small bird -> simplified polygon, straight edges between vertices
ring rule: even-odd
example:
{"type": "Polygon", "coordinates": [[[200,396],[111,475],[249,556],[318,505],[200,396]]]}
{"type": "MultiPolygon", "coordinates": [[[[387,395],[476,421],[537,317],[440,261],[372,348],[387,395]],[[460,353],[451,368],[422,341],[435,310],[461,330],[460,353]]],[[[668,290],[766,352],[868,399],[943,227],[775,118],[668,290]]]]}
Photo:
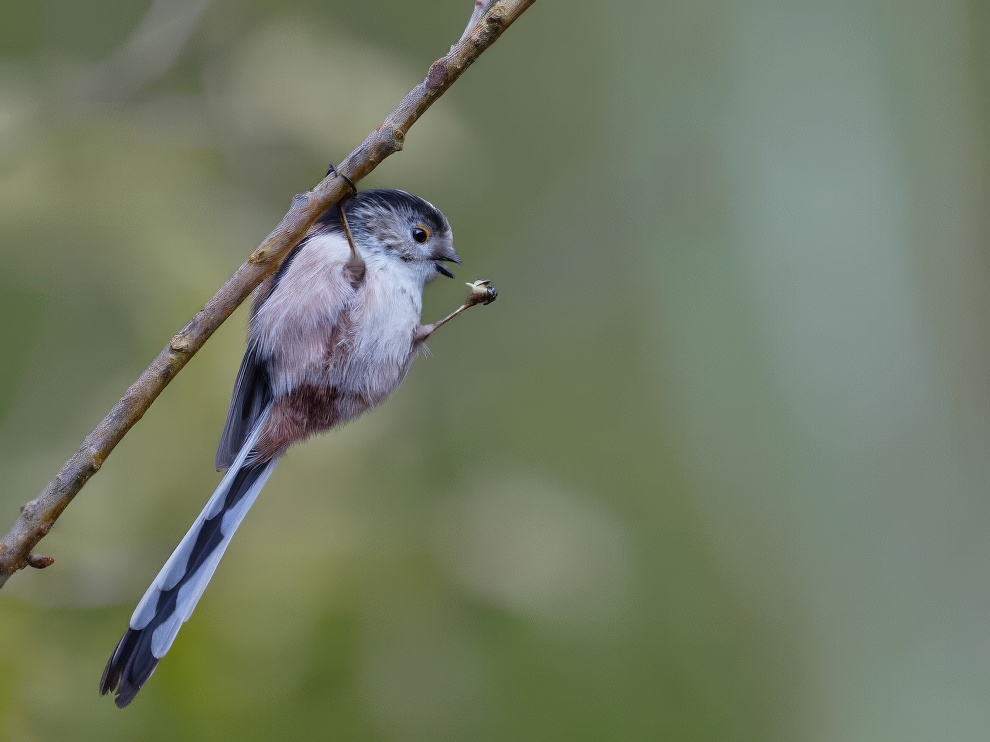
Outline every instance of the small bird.
{"type": "Polygon", "coordinates": [[[365,190],[323,215],[285,259],[277,272],[258,287],[251,309],[247,347],[237,378],[216,457],[216,469],[227,472],[215,492],[136,607],[128,628],[106,666],[99,686],[102,695],[115,691],[118,708],[127,706],[153,673],[203,593],[235,531],[287,448],[295,443],[342,424],[383,403],[397,389],[426,340],[438,328],[474,304],[489,304],[498,295],[488,280],[468,284],[472,290],[462,307],[434,324],[420,325],[423,288],[438,275],[453,276],[445,263],[460,263],[447,219],[437,208],[420,198],[399,190],[365,190]]]}

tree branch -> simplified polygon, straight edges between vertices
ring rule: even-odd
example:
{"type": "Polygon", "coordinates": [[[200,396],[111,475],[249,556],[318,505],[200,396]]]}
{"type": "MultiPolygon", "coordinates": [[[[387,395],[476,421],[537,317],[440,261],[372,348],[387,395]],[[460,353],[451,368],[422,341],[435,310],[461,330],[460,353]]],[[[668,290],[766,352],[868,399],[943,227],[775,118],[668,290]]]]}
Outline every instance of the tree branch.
{"type": "MultiPolygon", "coordinates": [[[[97,472],[115,446],[148,409],[161,392],[222,323],[278,265],[307,232],[311,225],[349,191],[345,180],[332,172],[309,193],[297,195],[289,211],[267,238],[146,369],[41,493],[22,508],[19,518],[0,542],[0,588],[13,573],[27,566],[39,568],[51,565],[52,558],[31,553],[86,482],[97,472]]],[[[375,131],[337,167],[339,172],[357,183],[387,157],[402,149],[406,132],[449,87],[535,0],[499,0],[493,3],[477,3],[465,34],[447,55],[433,63],[425,80],[415,87],[375,131]],[[477,15],[487,5],[491,6],[476,24],[477,15]]]]}

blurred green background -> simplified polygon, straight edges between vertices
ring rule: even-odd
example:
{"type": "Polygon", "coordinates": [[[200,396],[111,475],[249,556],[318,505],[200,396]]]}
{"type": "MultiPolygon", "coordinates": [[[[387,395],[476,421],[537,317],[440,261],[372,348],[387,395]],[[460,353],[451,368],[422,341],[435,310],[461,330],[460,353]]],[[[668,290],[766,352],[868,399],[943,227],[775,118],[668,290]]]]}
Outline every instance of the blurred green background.
{"type": "MultiPolygon", "coordinates": [[[[438,318],[463,298],[463,279],[494,278],[501,300],[446,327],[391,402],[360,422],[290,452],[241,529],[200,606],[151,682],[124,713],[96,695],[99,676],[139,597],[218,482],[212,458],[243,349],[243,307],[176,379],[71,506],[40,550],[58,559],[52,570],[20,572],[0,595],[0,737],[13,740],[260,739],[423,740],[982,740],[990,737],[990,396],[990,296],[986,261],[990,226],[990,7],[984,2],[716,0],[606,3],[540,0],[411,131],[406,147],[361,185],[402,187],[435,202],[451,219],[465,266],[428,290],[425,318],[438,318]]],[[[364,138],[462,32],[470,1],[333,3],[322,0],[3,0],[0,21],[0,524],[4,531],[150,360],[274,226],[291,201],[364,138]]]]}

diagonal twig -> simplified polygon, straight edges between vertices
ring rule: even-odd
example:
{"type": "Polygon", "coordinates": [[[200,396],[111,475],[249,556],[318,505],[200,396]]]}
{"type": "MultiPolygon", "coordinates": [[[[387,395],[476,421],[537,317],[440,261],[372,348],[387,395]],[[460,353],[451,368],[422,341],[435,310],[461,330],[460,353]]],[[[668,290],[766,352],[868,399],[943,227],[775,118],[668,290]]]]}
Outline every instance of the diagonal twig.
{"type": "MultiPolygon", "coordinates": [[[[97,472],[115,446],[148,409],[160,393],[221,324],[280,263],[305,234],[314,221],[349,191],[345,179],[332,172],[309,193],[297,195],[289,211],[266,239],[145,370],[43,491],[25,506],[10,531],[0,541],[0,588],[17,571],[27,566],[39,568],[49,566],[53,559],[31,552],[50,529],[81,488],[97,472]]],[[[338,171],[357,183],[386,158],[401,149],[408,129],[453,83],[535,0],[499,0],[476,5],[466,32],[448,54],[431,65],[427,77],[411,91],[377,129],[339,165],[338,171]],[[486,10],[478,20],[479,11],[486,10]]]]}

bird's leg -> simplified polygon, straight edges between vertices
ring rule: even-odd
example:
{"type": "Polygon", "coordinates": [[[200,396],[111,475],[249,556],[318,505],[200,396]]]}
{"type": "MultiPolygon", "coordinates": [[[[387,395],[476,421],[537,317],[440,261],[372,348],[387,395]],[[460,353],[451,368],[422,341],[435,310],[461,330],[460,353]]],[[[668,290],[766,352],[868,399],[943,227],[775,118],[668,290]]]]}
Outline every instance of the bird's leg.
{"type": "Polygon", "coordinates": [[[426,325],[418,325],[414,331],[414,342],[423,342],[427,339],[439,328],[474,305],[479,304],[488,305],[497,299],[497,291],[488,279],[466,284],[471,288],[471,292],[460,307],[439,321],[426,325]]]}
{"type": "Polygon", "coordinates": [[[351,255],[345,267],[349,274],[352,286],[357,287],[363,279],[366,271],[366,266],[365,262],[357,250],[348,224],[343,206],[345,202],[357,194],[356,186],[347,176],[338,170],[334,164],[330,163],[327,174],[334,173],[344,180],[350,188],[351,193],[337,202],[337,209],[341,223],[350,248],[351,255]]]}
{"type": "Polygon", "coordinates": [[[350,276],[351,284],[356,288],[362,281],[365,275],[366,269],[366,263],[357,251],[353,238],[348,225],[343,206],[343,201],[339,201],[337,205],[340,220],[348,242],[350,247],[351,256],[345,266],[350,276]]]}

